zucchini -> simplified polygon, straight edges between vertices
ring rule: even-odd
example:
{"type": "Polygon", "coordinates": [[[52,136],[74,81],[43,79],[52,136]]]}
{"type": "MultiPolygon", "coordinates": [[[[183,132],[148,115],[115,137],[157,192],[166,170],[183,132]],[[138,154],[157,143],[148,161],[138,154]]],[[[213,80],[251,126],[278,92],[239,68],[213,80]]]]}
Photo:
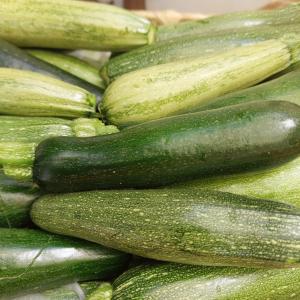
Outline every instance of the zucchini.
{"type": "Polygon", "coordinates": [[[16,45],[24,47],[50,48],[67,49],[92,49],[112,51],[124,51],[153,42],[155,33],[155,29],[148,20],[123,9],[110,5],[91,3],[84,1],[60,0],[58,5],[57,0],[8,0],[0,5],[0,37],[16,45]]]}
{"type": "Polygon", "coordinates": [[[100,284],[98,288],[89,295],[86,299],[87,300],[111,300],[113,291],[112,286],[109,282],[105,282],[101,284],[100,284]]]}
{"type": "Polygon", "coordinates": [[[81,139],[69,137],[52,138],[44,141],[37,147],[33,171],[33,179],[40,187],[49,192],[62,192],[104,188],[141,187],[150,187],[161,186],[214,174],[218,175],[230,172],[236,172],[269,166],[291,159],[299,154],[300,148],[300,106],[288,102],[270,101],[263,101],[230,106],[219,109],[171,117],[150,122],[127,128],[119,133],[106,136],[81,139]]]}
{"type": "Polygon", "coordinates": [[[113,283],[114,287],[113,300],[155,300],[159,299],[172,300],[223,300],[227,299],[252,300],[259,300],[274,299],[278,300],[295,299],[300,297],[300,268],[286,269],[256,269],[242,268],[220,267],[205,267],[193,266],[170,263],[139,266],[124,273],[113,283]]]}
{"type": "Polygon", "coordinates": [[[145,190],[123,190],[83,192],[64,194],[55,194],[43,196],[34,202],[31,214],[33,222],[40,227],[54,233],[78,237],[133,254],[158,260],[199,265],[231,266],[248,267],[288,267],[299,266],[300,260],[300,210],[295,207],[282,203],[215,191],[208,191],[192,189],[149,189],[145,190]]]}
{"type": "Polygon", "coordinates": [[[211,178],[205,178],[188,182],[177,184],[176,187],[210,189],[253,197],[261,198],[284,202],[296,206],[300,208],[300,156],[293,160],[275,167],[263,170],[259,170],[238,174],[234,174],[223,176],[218,176],[211,178]]]}
{"type": "Polygon", "coordinates": [[[0,114],[34,116],[42,116],[65,117],[71,118],[96,116],[95,108],[96,104],[96,99],[94,95],[83,89],[57,79],[33,72],[9,68],[0,68],[0,114]]]}
{"type": "Polygon", "coordinates": [[[81,281],[108,278],[117,274],[125,267],[128,259],[126,254],[91,243],[87,242],[46,233],[38,230],[20,229],[2,229],[0,231],[0,272],[1,276],[0,287],[0,299],[6,299],[13,296],[21,295],[27,292],[31,293],[69,283],[71,283],[77,280],[81,281]]]}
{"type": "Polygon", "coordinates": [[[26,51],[33,56],[41,60],[57,67],[87,82],[103,89],[105,88],[105,84],[99,74],[98,69],[87,63],[86,62],[72,56],[57,52],[34,49],[26,51]]]}
{"type": "Polygon", "coordinates": [[[22,227],[26,225],[30,222],[29,211],[32,203],[39,195],[38,189],[29,183],[18,182],[9,178],[2,173],[4,172],[0,172],[0,227],[22,227]]]}
{"type": "Polygon", "coordinates": [[[106,90],[100,108],[102,113],[111,124],[124,127],[168,116],[181,114],[201,105],[205,105],[217,97],[238,90],[251,86],[288,67],[292,62],[298,60],[297,47],[292,51],[282,42],[275,40],[269,40],[252,45],[235,48],[219,54],[204,58],[193,58],[147,68],[125,74],[113,82],[106,90]]]}
{"type": "Polygon", "coordinates": [[[44,75],[51,76],[61,80],[78,86],[86,90],[95,95],[96,95],[98,102],[101,100],[103,91],[101,89],[94,86],[54,66],[40,60],[28,54],[23,50],[11,44],[6,41],[0,39],[0,67],[12,68],[17,69],[26,70],[40,73],[44,75]]]}
{"type": "Polygon", "coordinates": [[[74,136],[83,137],[109,134],[119,131],[115,126],[105,126],[99,119],[91,119],[81,118],[73,120],[69,120],[57,118],[36,117],[32,118],[28,117],[4,116],[0,116],[0,164],[3,168],[6,175],[20,180],[22,179],[32,179],[32,166],[34,159],[34,152],[36,147],[41,141],[54,136],[74,136]]]}
{"type": "Polygon", "coordinates": [[[297,27],[300,23],[300,4],[293,4],[283,9],[268,11],[249,11],[233,13],[210,17],[205,19],[189,21],[176,24],[167,25],[159,27],[156,36],[157,41],[161,41],[181,37],[186,35],[201,34],[205,34],[210,35],[215,32],[220,31],[231,31],[237,28],[256,29],[254,30],[260,31],[262,26],[280,27],[293,24],[297,27]]]}
{"type": "Polygon", "coordinates": [[[74,57],[84,61],[96,68],[99,69],[108,61],[113,53],[94,50],[88,50],[81,49],[77,50],[65,51],[66,54],[74,57]]]}
{"type": "Polygon", "coordinates": [[[238,30],[227,32],[215,33],[208,35],[196,35],[186,36],[181,38],[169,40],[139,48],[112,58],[105,64],[101,70],[101,75],[107,83],[112,81],[124,74],[144,68],[194,57],[203,57],[241,46],[253,44],[269,39],[280,38],[288,44],[292,44],[295,40],[299,39],[299,30],[293,25],[287,25],[279,28],[275,28],[267,26],[260,29],[260,31],[248,29],[238,30]]]}

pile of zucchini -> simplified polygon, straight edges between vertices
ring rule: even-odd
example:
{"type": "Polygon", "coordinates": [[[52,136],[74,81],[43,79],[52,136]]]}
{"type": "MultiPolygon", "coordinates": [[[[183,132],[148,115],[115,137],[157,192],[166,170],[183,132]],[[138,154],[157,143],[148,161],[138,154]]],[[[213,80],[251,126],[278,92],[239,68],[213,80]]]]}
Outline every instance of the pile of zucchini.
{"type": "Polygon", "coordinates": [[[272,11],[242,12],[156,28],[150,21],[129,11],[109,5],[73,0],[5,0],[0,5],[0,300],[44,299],[49,300],[233,300],[300,299],[300,4],[272,11]],[[111,52],[110,58],[99,67],[100,62],[95,60],[102,51],[111,52]]]}

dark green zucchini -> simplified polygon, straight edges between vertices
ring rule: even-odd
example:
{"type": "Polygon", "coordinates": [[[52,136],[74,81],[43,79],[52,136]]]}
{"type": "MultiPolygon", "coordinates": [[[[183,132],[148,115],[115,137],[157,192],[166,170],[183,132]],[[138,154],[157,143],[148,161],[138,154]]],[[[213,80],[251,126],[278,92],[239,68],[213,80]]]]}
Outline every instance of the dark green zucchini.
{"type": "Polygon", "coordinates": [[[191,189],[186,189],[164,189],[130,190],[96,191],[76,193],[46,195],[34,202],[31,214],[33,222],[45,230],[65,235],[74,236],[99,243],[106,246],[144,257],[160,260],[190,264],[225,266],[254,267],[300,267],[300,210],[293,206],[278,202],[247,197],[228,193],[191,189]]]}
{"type": "Polygon", "coordinates": [[[0,231],[0,299],[7,299],[8,296],[15,296],[28,292],[32,293],[50,288],[52,288],[76,281],[83,281],[107,278],[117,274],[125,267],[128,257],[127,255],[114,250],[105,248],[99,245],[87,242],[46,233],[38,230],[20,229],[2,229],[0,231]]]}
{"type": "Polygon", "coordinates": [[[271,270],[222,267],[201,267],[170,263],[165,264],[160,264],[139,266],[124,273],[113,284],[114,287],[113,300],[155,300],[159,299],[170,300],[258,300],[275,300],[300,299],[300,268],[271,270]]]}
{"type": "Polygon", "coordinates": [[[106,188],[139,187],[148,187],[161,186],[194,178],[231,172],[244,171],[271,165],[293,158],[300,152],[300,107],[289,102],[269,101],[263,101],[230,106],[216,110],[207,111],[166,118],[146,123],[126,129],[118,133],[107,136],[82,139],[69,137],[53,138],[44,141],[37,147],[33,171],[33,179],[40,187],[49,192],[62,192],[106,188]]]}
{"type": "Polygon", "coordinates": [[[26,225],[30,222],[29,211],[32,203],[39,195],[38,189],[30,183],[24,183],[16,181],[7,177],[0,170],[0,227],[21,227],[26,225]]]}
{"type": "Polygon", "coordinates": [[[194,107],[190,112],[200,111],[224,107],[241,103],[256,101],[267,101],[271,100],[282,101],[288,101],[300,105],[300,70],[296,69],[275,79],[265,82],[256,86],[245,89],[219,97],[209,103],[205,104],[202,106],[194,107]]]}
{"type": "Polygon", "coordinates": [[[6,41],[0,39],[0,67],[12,68],[31,71],[40,73],[45,75],[54,77],[83,88],[88,91],[96,95],[98,103],[102,97],[102,90],[87,82],[81,79],[54,66],[32,56],[28,54],[23,50],[6,41]]]}
{"type": "Polygon", "coordinates": [[[293,4],[286,8],[270,11],[248,11],[233,13],[231,13],[215,16],[200,20],[183,22],[159,27],[156,36],[156,41],[161,41],[180,37],[193,34],[205,34],[210,35],[214,32],[221,31],[229,31],[236,30],[236,28],[256,28],[257,31],[260,31],[261,27],[266,25],[274,27],[294,24],[296,28],[300,23],[300,4],[293,4]]]}

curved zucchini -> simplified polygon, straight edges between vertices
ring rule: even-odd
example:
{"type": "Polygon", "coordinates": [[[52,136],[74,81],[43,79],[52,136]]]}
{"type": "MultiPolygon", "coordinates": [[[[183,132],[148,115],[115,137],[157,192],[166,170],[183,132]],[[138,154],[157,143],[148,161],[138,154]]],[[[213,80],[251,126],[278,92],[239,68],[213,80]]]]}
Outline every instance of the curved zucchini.
{"type": "Polygon", "coordinates": [[[289,102],[269,101],[263,101],[230,106],[219,109],[172,117],[146,123],[123,130],[119,133],[106,136],[81,139],[68,137],[52,138],[44,141],[37,147],[33,171],[33,179],[40,187],[49,192],[63,192],[104,188],[145,187],[161,186],[194,178],[202,178],[208,175],[212,175],[243,171],[273,165],[293,158],[299,154],[300,148],[300,107],[289,102]]]}
{"type": "Polygon", "coordinates": [[[30,221],[29,213],[31,205],[33,202],[39,195],[38,189],[31,184],[27,183],[18,182],[9,178],[0,171],[0,227],[22,227],[28,224],[30,221]]]}
{"type": "Polygon", "coordinates": [[[236,30],[236,28],[254,29],[260,31],[262,26],[267,25],[273,27],[280,27],[293,24],[297,27],[300,22],[300,4],[292,4],[286,8],[278,10],[266,11],[248,11],[235,13],[231,13],[217,16],[213,16],[208,18],[194,21],[190,21],[169,25],[159,27],[156,36],[156,41],[161,41],[180,37],[193,34],[205,34],[210,35],[215,32],[222,31],[229,31],[236,30]]]}
{"type": "Polygon", "coordinates": [[[84,61],[72,56],[57,52],[37,49],[31,49],[27,50],[31,55],[45,62],[55,66],[91,84],[104,90],[105,85],[101,77],[100,77],[98,69],[84,61]]]}
{"type": "Polygon", "coordinates": [[[149,21],[130,12],[112,5],[108,5],[84,1],[60,0],[58,5],[57,0],[50,0],[46,1],[42,0],[8,0],[0,6],[0,37],[11,42],[16,45],[26,47],[69,49],[92,49],[112,51],[124,51],[153,42],[155,32],[154,28],[149,21]]]}
{"type": "Polygon", "coordinates": [[[126,265],[128,258],[126,254],[91,243],[87,242],[46,233],[37,230],[21,229],[2,229],[0,231],[0,272],[1,276],[0,285],[0,299],[6,299],[10,296],[15,296],[29,292],[33,293],[42,290],[59,286],[76,281],[83,281],[100,279],[109,277],[118,274],[126,265]]]}
{"type": "Polygon", "coordinates": [[[300,297],[300,268],[288,269],[275,269],[271,270],[221,267],[201,267],[170,263],[160,264],[139,266],[124,273],[114,282],[114,291],[112,300],[155,300],[159,299],[172,300],[227,300],[231,299],[248,300],[259,300],[274,299],[278,300],[295,299],[300,297]]]}
{"type": "Polygon", "coordinates": [[[40,60],[28,54],[23,50],[11,44],[6,41],[0,39],[0,67],[12,68],[36,72],[40,73],[44,75],[51,76],[61,80],[80,87],[86,90],[95,95],[96,95],[98,102],[100,102],[102,95],[102,90],[64,71],[54,66],[40,60]]]}
{"type": "Polygon", "coordinates": [[[260,84],[256,86],[245,89],[219,97],[209,103],[205,105],[199,105],[198,107],[194,107],[190,112],[200,111],[219,108],[231,105],[255,101],[288,101],[300,105],[300,70],[292,71],[277,78],[260,84]]]}
{"type": "Polygon", "coordinates": [[[101,112],[111,124],[123,127],[169,116],[182,114],[202,105],[206,105],[219,96],[251,86],[288,67],[294,61],[297,50],[297,45],[291,50],[282,42],[275,40],[269,40],[252,45],[235,48],[222,53],[203,58],[193,58],[150,67],[125,74],[114,81],[106,90],[100,108],[101,112]]]}
{"type": "Polygon", "coordinates": [[[167,63],[194,57],[196,58],[203,57],[218,53],[241,46],[249,45],[270,39],[280,38],[288,44],[292,44],[295,40],[299,39],[299,30],[293,25],[287,25],[279,28],[275,28],[268,26],[262,27],[259,31],[247,29],[231,31],[225,33],[221,32],[214,33],[209,35],[195,35],[169,40],[139,48],[112,58],[105,64],[101,70],[101,75],[107,83],[111,82],[122,75],[130,72],[148,67],[167,63]]]}
{"type": "Polygon", "coordinates": [[[46,230],[60,234],[78,237],[133,254],[153,259],[174,262],[199,265],[232,266],[247,267],[296,267],[300,265],[300,210],[295,207],[282,203],[242,196],[228,193],[190,189],[162,189],[97,191],[63,194],[55,194],[43,196],[34,202],[31,214],[33,222],[37,225],[46,230]]]}

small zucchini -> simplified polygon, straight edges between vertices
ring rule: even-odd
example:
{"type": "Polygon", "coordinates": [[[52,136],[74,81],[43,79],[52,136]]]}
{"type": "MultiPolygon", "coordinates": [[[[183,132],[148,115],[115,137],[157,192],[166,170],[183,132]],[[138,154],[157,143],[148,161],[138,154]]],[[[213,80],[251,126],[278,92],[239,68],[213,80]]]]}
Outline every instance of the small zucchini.
{"type": "Polygon", "coordinates": [[[0,231],[0,272],[1,276],[0,285],[0,299],[6,299],[13,296],[23,295],[27,292],[32,293],[51,288],[78,281],[98,280],[104,278],[108,278],[117,274],[126,266],[128,259],[128,255],[122,253],[96,244],[43,232],[38,230],[22,229],[2,229],[0,231]]]}
{"type": "Polygon", "coordinates": [[[295,207],[282,203],[215,191],[188,189],[162,189],[95,191],[76,193],[45,195],[34,202],[31,213],[33,222],[40,227],[51,232],[85,239],[129,253],[153,259],[174,262],[198,265],[233,266],[244,267],[267,267],[271,268],[288,267],[299,267],[300,259],[300,210],[295,207]]]}
{"type": "Polygon", "coordinates": [[[286,269],[256,269],[224,267],[203,267],[169,263],[159,263],[161,264],[143,265],[130,270],[121,275],[114,283],[114,291],[112,300],[155,300],[159,299],[170,300],[227,300],[231,299],[240,300],[261,300],[272,299],[277,300],[298,299],[300,296],[300,268],[286,269]]]}

